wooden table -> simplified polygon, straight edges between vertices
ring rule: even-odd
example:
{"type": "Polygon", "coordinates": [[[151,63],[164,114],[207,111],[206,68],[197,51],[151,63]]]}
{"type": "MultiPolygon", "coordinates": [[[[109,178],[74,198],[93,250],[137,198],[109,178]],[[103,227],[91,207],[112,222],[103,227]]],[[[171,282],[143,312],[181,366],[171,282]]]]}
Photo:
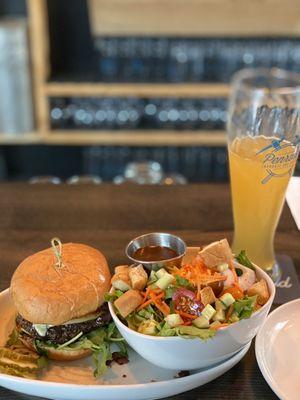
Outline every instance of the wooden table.
{"type": "MultiPolygon", "coordinates": [[[[0,189],[0,287],[1,291],[9,286],[12,273],[22,259],[35,252],[49,246],[49,240],[54,236],[59,236],[63,242],[72,241],[89,244],[102,250],[109,260],[111,267],[125,260],[124,248],[128,241],[139,234],[152,231],[167,231],[180,235],[190,246],[203,244],[225,237],[232,240],[232,220],[229,187],[225,185],[194,185],[171,187],[116,186],[110,185],[92,186],[31,186],[24,184],[1,184],[0,189]]],[[[223,399],[264,400],[277,398],[263,379],[255,359],[254,345],[243,360],[230,371],[215,381],[192,391],[173,397],[172,400],[223,399]]],[[[300,235],[288,209],[285,206],[276,237],[275,244],[277,252],[288,254],[292,257],[300,276],[300,235]]],[[[0,388],[0,400],[17,399],[29,399],[29,397],[0,388]]]]}

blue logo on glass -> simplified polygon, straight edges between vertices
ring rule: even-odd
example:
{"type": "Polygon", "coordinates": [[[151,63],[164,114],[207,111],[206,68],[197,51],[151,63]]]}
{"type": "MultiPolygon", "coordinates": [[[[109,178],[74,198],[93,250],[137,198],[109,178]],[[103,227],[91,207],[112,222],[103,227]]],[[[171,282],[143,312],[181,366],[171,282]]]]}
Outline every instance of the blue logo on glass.
{"type": "Polygon", "coordinates": [[[256,155],[265,153],[263,164],[266,170],[267,174],[260,183],[265,184],[272,178],[279,178],[287,175],[291,176],[293,172],[294,165],[294,161],[297,157],[297,148],[291,143],[286,141],[282,138],[283,139],[273,139],[270,144],[266,146],[257,152],[256,155]],[[277,152],[284,149],[290,147],[291,147],[295,150],[284,154],[276,155],[277,152]],[[280,170],[280,172],[277,171],[280,170]]]}
{"type": "Polygon", "coordinates": [[[281,144],[284,139],[283,138],[281,139],[276,139],[272,140],[272,142],[267,146],[262,149],[255,154],[257,155],[263,153],[270,149],[274,149],[273,150],[272,152],[276,152],[286,147],[293,146],[292,143],[286,143],[282,145],[281,144]]]}

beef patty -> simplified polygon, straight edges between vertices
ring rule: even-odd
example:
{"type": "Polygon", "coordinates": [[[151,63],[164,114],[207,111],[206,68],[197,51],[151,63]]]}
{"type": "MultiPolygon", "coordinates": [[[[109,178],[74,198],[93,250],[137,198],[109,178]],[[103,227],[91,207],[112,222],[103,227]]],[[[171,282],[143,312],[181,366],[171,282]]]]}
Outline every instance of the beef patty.
{"type": "Polygon", "coordinates": [[[107,303],[105,303],[97,310],[100,314],[96,319],[80,323],[76,323],[72,324],[49,327],[45,336],[40,336],[34,327],[32,323],[23,318],[20,314],[17,315],[16,320],[16,325],[18,330],[21,330],[26,333],[32,338],[44,341],[49,341],[55,344],[61,344],[65,343],[73,338],[81,332],[85,335],[95,329],[105,325],[109,323],[111,319],[111,316],[109,312],[107,303]]]}

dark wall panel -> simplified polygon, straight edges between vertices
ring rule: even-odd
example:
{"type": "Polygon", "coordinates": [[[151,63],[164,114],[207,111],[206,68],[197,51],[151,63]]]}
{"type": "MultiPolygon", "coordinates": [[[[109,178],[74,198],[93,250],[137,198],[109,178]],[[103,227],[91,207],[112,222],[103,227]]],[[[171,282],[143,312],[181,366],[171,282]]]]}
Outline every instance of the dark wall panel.
{"type": "Polygon", "coordinates": [[[51,56],[52,72],[54,76],[58,73],[72,75],[72,72],[84,74],[92,74],[95,69],[94,60],[94,53],[89,24],[87,4],[85,0],[74,0],[70,1],[52,0],[48,0],[49,25],[50,33],[50,44],[51,56]]]}
{"type": "Polygon", "coordinates": [[[0,0],[0,16],[9,15],[9,16],[14,15],[25,15],[26,13],[26,1],[24,0],[0,0]]]}

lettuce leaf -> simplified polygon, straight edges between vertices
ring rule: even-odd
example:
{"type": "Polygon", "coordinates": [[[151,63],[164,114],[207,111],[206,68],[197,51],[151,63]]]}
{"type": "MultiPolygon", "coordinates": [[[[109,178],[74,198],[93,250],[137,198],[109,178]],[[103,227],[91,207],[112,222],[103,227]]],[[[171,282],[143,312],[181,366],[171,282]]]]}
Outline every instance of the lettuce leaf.
{"type": "Polygon", "coordinates": [[[175,327],[177,335],[184,338],[198,338],[205,341],[206,340],[211,338],[215,336],[216,332],[216,330],[207,328],[208,329],[202,329],[192,326],[180,326],[176,328],[175,327]]]}
{"type": "Polygon", "coordinates": [[[113,293],[106,293],[104,296],[104,300],[107,302],[113,302],[118,298],[123,295],[123,292],[120,290],[115,289],[113,293]]]}
{"type": "Polygon", "coordinates": [[[140,311],[131,313],[127,318],[126,316],[126,321],[129,328],[134,330],[137,331],[141,323],[146,320],[154,320],[159,323],[163,321],[164,320],[164,316],[158,309],[157,311],[150,305],[148,305],[148,306],[141,310],[140,311]]]}
{"type": "Polygon", "coordinates": [[[247,255],[245,250],[241,250],[237,257],[236,255],[236,260],[241,264],[253,270],[255,270],[255,269],[252,263],[249,259],[247,255]]]}
{"type": "MultiPolygon", "coordinates": [[[[88,349],[92,351],[92,355],[95,367],[94,373],[95,377],[99,377],[107,371],[107,362],[113,359],[112,358],[111,346],[114,342],[118,347],[123,355],[127,357],[127,350],[125,342],[113,322],[112,322],[107,326],[96,329],[89,333],[81,336],[76,342],[64,347],[64,350],[71,351],[77,349],[88,349]]],[[[47,342],[36,340],[36,346],[39,351],[47,352],[47,348],[52,347],[57,348],[58,346],[48,341],[47,342]]]]}
{"type": "Polygon", "coordinates": [[[137,312],[138,317],[145,319],[154,319],[159,321],[160,317],[160,314],[157,312],[155,310],[151,305],[150,303],[147,307],[137,312]]]}
{"type": "Polygon", "coordinates": [[[165,293],[165,299],[172,299],[172,298],[174,294],[178,288],[179,287],[174,285],[170,285],[166,288],[165,293]]]}
{"type": "Polygon", "coordinates": [[[166,323],[164,323],[161,327],[160,331],[157,336],[162,336],[166,337],[173,336],[179,336],[186,339],[192,339],[199,338],[202,340],[206,340],[213,337],[215,335],[216,331],[217,330],[209,329],[202,329],[192,326],[180,326],[173,328],[172,328],[166,323]]]}
{"type": "Polygon", "coordinates": [[[255,303],[256,305],[257,296],[253,296],[249,297],[246,297],[242,299],[238,300],[235,301],[234,306],[234,312],[239,318],[240,319],[245,319],[250,318],[252,314],[254,311],[255,303]]]}
{"type": "Polygon", "coordinates": [[[161,328],[158,334],[158,336],[168,337],[177,335],[176,334],[176,328],[171,328],[167,322],[166,322],[161,325],[161,328]]]}
{"type": "Polygon", "coordinates": [[[190,290],[194,290],[195,288],[193,284],[187,279],[179,276],[180,275],[176,275],[175,277],[176,281],[176,285],[179,287],[182,287],[190,290]]]}
{"type": "Polygon", "coordinates": [[[189,281],[185,278],[178,276],[180,275],[175,275],[176,282],[174,283],[176,284],[172,284],[167,287],[165,293],[165,299],[171,299],[176,291],[180,288],[184,288],[189,290],[194,291],[195,289],[194,285],[189,281]]]}

